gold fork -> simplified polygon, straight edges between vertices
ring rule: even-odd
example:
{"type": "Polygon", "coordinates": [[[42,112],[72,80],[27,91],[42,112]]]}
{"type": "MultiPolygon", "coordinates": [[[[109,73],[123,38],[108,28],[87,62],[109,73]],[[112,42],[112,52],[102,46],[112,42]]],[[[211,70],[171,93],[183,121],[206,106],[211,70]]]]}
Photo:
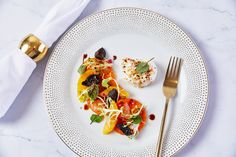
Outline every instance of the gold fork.
{"type": "Polygon", "coordinates": [[[156,154],[156,157],[161,157],[161,153],[163,145],[164,133],[166,117],[168,109],[170,99],[176,95],[177,88],[180,72],[182,63],[182,59],[177,57],[171,57],[169,61],[168,67],[166,73],[165,79],[163,85],[163,92],[166,98],[166,102],[164,108],[164,110],[161,123],[160,131],[158,139],[156,154]]]}

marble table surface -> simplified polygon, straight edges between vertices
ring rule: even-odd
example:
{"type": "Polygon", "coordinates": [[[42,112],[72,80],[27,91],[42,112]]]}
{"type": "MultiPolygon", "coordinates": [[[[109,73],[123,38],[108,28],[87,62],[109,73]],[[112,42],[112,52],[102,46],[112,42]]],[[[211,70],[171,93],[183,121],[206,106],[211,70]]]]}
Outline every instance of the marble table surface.
{"type": "MultiPolygon", "coordinates": [[[[207,114],[201,127],[197,134],[185,148],[175,156],[180,157],[236,157],[236,105],[233,101],[234,96],[236,96],[236,72],[233,70],[236,65],[236,0],[145,0],[92,0],[78,20],[92,13],[109,8],[116,7],[127,6],[140,7],[156,11],[174,21],[186,31],[190,34],[200,48],[205,59],[208,70],[210,82],[210,96],[207,114]]],[[[77,157],[57,136],[50,123],[42,100],[42,87],[44,71],[47,59],[37,65],[38,66],[6,115],[0,121],[0,157],[77,157]]],[[[45,16],[51,7],[56,4],[59,0],[0,0],[0,59],[12,50],[12,48],[16,46],[21,38],[36,28],[45,16]]]]}

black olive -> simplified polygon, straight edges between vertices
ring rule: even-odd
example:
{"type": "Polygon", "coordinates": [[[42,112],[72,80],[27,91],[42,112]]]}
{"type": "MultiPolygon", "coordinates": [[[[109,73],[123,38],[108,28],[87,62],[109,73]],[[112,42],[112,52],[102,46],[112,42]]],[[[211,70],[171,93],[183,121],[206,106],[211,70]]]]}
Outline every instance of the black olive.
{"type": "Polygon", "coordinates": [[[112,100],[117,101],[118,93],[119,92],[115,89],[112,89],[108,94],[108,98],[109,96],[112,100]]]}
{"type": "Polygon", "coordinates": [[[95,58],[102,60],[105,59],[106,55],[106,52],[104,48],[101,48],[95,52],[95,58]]]}
{"type": "Polygon", "coordinates": [[[88,76],[86,80],[82,82],[82,85],[87,86],[91,86],[93,84],[99,84],[100,80],[100,79],[99,75],[91,74],[93,75],[88,76]]]}
{"type": "Polygon", "coordinates": [[[124,126],[124,125],[120,123],[116,125],[118,126],[117,127],[127,136],[129,136],[133,134],[133,132],[128,126],[124,126]]]}

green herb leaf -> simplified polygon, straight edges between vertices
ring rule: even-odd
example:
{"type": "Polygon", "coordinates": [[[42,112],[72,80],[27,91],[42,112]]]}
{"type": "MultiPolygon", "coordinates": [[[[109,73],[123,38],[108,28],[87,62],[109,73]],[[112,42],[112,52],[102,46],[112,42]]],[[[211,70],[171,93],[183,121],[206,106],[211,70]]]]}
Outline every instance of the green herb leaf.
{"type": "Polygon", "coordinates": [[[108,82],[113,79],[110,77],[109,78],[103,79],[102,82],[102,86],[106,88],[110,87],[109,86],[108,82]]]}
{"type": "Polygon", "coordinates": [[[94,84],[91,86],[90,87],[88,90],[88,95],[93,102],[97,97],[99,93],[99,88],[97,84],[94,84]]]}
{"type": "Polygon", "coordinates": [[[103,116],[95,115],[97,114],[92,114],[90,118],[91,122],[90,124],[92,124],[94,122],[100,123],[103,119],[103,116]]]}
{"type": "Polygon", "coordinates": [[[146,73],[149,69],[149,64],[148,63],[154,59],[154,57],[152,58],[146,62],[141,62],[137,65],[135,70],[139,73],[141,74],[146,73]]]}
{"type": "Polygon", "coordinates": [[[80,66],[78,70],[79,73],[82,74],[85,72],[87,66],[84,64],[80,65],[80,66]]]}
{"type": "Polygon", "coordinates": [[[142,119],[143,118],[139,115],[133,117],[130,119],[132,119],[134,124],[138,124],[141,123],[142,119]]]}
{"type": "Polygon", "coordinates": [[[136,67],[136,71],[141,74],[142,74],[148,71],[149,69],[149,64],[146,62],[140,62],[136,67]]]}

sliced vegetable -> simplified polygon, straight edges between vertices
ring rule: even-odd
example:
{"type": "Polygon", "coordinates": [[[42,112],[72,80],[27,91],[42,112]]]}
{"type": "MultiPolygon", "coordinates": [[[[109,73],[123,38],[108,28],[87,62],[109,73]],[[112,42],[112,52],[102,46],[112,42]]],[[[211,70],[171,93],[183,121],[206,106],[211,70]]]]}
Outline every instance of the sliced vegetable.
{"type": "MultiPolygon", "coordinates": [[[[108,88],[103,91],[98,95],[102,95],[100,96],[104,97],[108,96],[108,93],[113,89],[117,89],[117,87],[115,86],[109,86],[108,88]]],[[[120,89],[119,93],[120,91],[119,95],[121,98],[125,98],[129,96],[129,93],[124,89],[120,87],[120,89]]]]}
{"type": "Polygon", "coordinates": [[[81,83],[84,82],[90,75],[97,74],[94,70],[87,70],[86,72],[81,75],[79,79],[77,84],[78,86],[77,85],[78,89],[78,96],[85,90],[89,87],[87,86],[85,86],[81,83]]]}
{"type": "Polygon", "coordinates": [[[102,113],[103,109],[104,107],[105,109],[105,104],[99,99],[97,99],[93,102],[89,103],[89,106],[92,111],[99,115],[102,113]]]}
{"type": "Polygon", "coordinates": [[[80,102],[84,102],[88,100],[89,96],[88,98],[88,93],[86,89],[85,91],[78,96],[80,101],[80,102]]]}
{"type": "MultiPolygon", "coordinates": [[[[138,125],[138,130],[139,132],[142,130],[146,123],[147,117],[145,108],[143,108],[143,106],[141,103],[134,99],[124,98],[125,99],[120,99],[117,103],[118,108],[122,110],[122,112],[119,116],[119,120],[118,124],[126,124],[127,126],[127,123],[131,124],[138,125]],[[131,123],[129,122],[131,119],[131,123]]],[[[119,127],[116,126],[115,131],[118,133],[123,134],[119,127]]]]}
{"type": "MultiPolygon", "coordinates": [[[[103,130],[103,134],[108,134],[113,131],[116,125],[117,121],[117,117],[118,117],[120,112],[112,111],[111,111],[106,118],[106,120],[103,130]]],[[[112,110],[117,110],[118,108],[115,101],[112,101],[110,104],[110,105],[109,109],[112,110]]]]}
{"type": "Polygon", "coordinates": [[[121,108],[120,108],[123,112],[122,111],[121,117],[127,120],[131,118],[132,117],[131,112],[131,110],[129,105],[126,101],[126,104],[125,102],[121,108]]]}
{"type": "Polygon", "coordinates": [[[147,114],[145,109],[143,108],[139,115],[142,117],[142,121],[139,123],[138,130],[139,132],[143,129],[146,124],[147,118],[147,114]]]}
{"type": "MultiPolygon", "coordinates": [[[[108,67],[101,69],[100,73],[101,72],[103,76],[103,79],[106,79],[111,77],[111,78],[115,79],[116,77],[116,75],[113,70],[112,67],[108,67]]],[[[109,83],[109,85],[114,86],[115,86],[114,81],[111,80],[109,83]]]]}

